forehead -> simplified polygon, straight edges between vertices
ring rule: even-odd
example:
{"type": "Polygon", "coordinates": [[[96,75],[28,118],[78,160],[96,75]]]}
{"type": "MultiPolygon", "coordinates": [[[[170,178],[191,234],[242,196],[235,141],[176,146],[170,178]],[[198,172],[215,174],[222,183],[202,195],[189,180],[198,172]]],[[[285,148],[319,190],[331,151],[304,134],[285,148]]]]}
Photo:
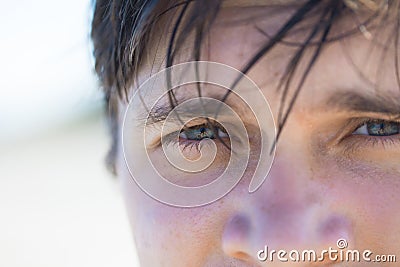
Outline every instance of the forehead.
{"type": "MultiPolygon", "coordinates": [[[[389,38],[391,31],[384,32],[372,29],[368,34],[378,36],[379,40],[373,38],[369,40],[357,27],[356,20],[348,17],[336,22],[332,35],[338,35],[349,29],[356,29],[354,34],[326,44],[313,67],[302,90],[302,97],[306,98],[308,105],[313,101],[317,103],[336,91],[357,91],[363,93],[375,93],[383,90],[389,93],[398,94],[399,90],[396,82],[395,67],[393,58],[395,49],[394,43],[389,38]]],[[[291,1],[226,1],[213,24],[210,32],[201,45],[201,60],[217,62],[242,70],[259,49],[274,35],[291,16],[299,3],[295,4],[291,1]]],[[[317,21],[310,19],[305,27],[287,36],[257,62],[250,70],[248,74],[262,89],[269,100],[278,99],[275,89],[287,69],[289,64],[317,21]]],[[[165,34],[157,39],[157,44],[153,44],[157,52],[153,59],[150,55],[147,71],[142,72],[145,79],[165,66],[165,55],[167,51],[169,36],[165,34]]],[[[299,63],[293,78],[293,85],[300,80],[316,47],[311,45],[306,50],[299,63]]],[[[191,61],[194,40],[190,35],[184,44],[176,54],[175,63],[191,61]]],[[[395,24],[389,20],[388,24],[395,24]]]]}

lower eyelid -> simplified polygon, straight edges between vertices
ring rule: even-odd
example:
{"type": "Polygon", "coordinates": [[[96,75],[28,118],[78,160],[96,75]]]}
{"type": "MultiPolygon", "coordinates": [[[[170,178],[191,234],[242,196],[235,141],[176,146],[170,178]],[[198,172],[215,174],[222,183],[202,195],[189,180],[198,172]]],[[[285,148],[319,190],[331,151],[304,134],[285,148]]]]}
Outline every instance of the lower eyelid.
{"type": "MultiPolygon", "coordinates": [[[[374,136],[360,135],[352,135],[343,139],[339,144],[343,149],[347,155],[351,154],[368,152],[369,150],[373,153],[379,151],[385,150],[387,152],[398,152],[400,148],[400,135],[386,136],[378,137],[374,136]]],[[[363,156],[368,157],[368,153],[363,156]]]]}

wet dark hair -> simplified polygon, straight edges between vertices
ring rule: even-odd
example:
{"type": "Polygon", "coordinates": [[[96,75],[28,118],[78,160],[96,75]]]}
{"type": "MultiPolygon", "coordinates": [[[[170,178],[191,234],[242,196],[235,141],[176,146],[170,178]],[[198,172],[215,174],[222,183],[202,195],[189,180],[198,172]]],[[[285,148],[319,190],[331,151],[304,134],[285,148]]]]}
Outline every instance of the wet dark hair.
{"type": "MultiPolygon", "coordinates": [[[[115,171],[114,164],[118,141],[118,100],[128,101],[128,90],[135,82],[135,78],[140,67],[143,62],[149,45],[153,37],[155,25],[162,19],[167,18],[172,24],[172,31],[169,37],[166,55],[166,67],[172,66],[177,53],[189,36],[194,36],[192,56],[193,60],[199,60],[202,43],[224,3],[224,0],[189,0],[180,2],[163,0],[96,0],[94,4],[94,12],[91,35],[94,47],[95,69],[100,79],[105,95],[109,121],[113,138],[111,150],[108,159],[109,166],[115,171]]],[[[347,36],[354,34],[368,34],[367,27],[378,28],[385,26],[389,19],[394,19],[393,33],[386,41],[393,41],[396,48],[399,47],[399,31],[400,27],[399,0],[282,0],[274,2],[274,6],[289,7],[295,9],[291,16],[284,22],[279,30],[272,36],[267,35],[267,40],[250,59],[241,71],[246,73],[264,56],[279,43],[297,48],[281,77],[278,89],[281,93],[281,103],[277,120],[278,132],[278,138],[301,89],[307,77],[326,44],[332,42],[340,40],[347,36]],[[299,30],[300,26],[307,29],[306,38],[301,42],[288,41],[287,37],[292,33],[299,30]],[[356,23],[349,29],[337,31],[333,28],[345,17],[352,17],[356,23]],[[305,60],[305,70],[301,75],[300,81],[296,84],[292,84],[293,77],[301,60],[305,60]],[[309,48],[313,49],[310,57],[304,58],[305,51],[309,48]]],[[[400,85],[399,72],[399,57],[397,48],[394,56],[397,81],[400,85]]]]}

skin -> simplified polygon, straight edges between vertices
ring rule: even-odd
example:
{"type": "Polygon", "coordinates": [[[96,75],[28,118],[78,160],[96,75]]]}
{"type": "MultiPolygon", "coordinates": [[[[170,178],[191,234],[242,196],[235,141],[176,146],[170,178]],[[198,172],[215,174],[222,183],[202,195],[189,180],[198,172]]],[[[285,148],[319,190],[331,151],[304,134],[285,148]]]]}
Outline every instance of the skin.
{"type": "MultiPolygon", "coordinates": [[[[336,42],[326,47],[309,76],[290,115],[277,145],[275,159],[267,179],[255,193],[249,194],[248,187],[252,171],[254,171],[257,155],[251,157],[249,166],[241,182],[227,195],[214,203],[199,208],[176,208],[158,202],[143,192],[132,179],[127,169],[121,147],[118,156],[117,168],[140,260],[142,266],[288,266],[309,266],[310,263],[259,262],[257,252],[265,246],[275,250],[312,249],[319,251],[332,247],[336,249],[336,241],[340,238],[346,238],[350,249],[369,249],[375,254],[386,254],[400,255],[400,193],[400,151],[400,136],[380,137],[352,135],[364,118],[393,120],[393,115],[368,111],[362,112],[346,107],[346,103],[339,107],[334,97],[343,92],[351,92],[364,96],[390,95],[394,99],[400,99],[400,95],[393,71],[393,47],[389,48],[383,62],[378,48],[371,52],[371,42],[360,33],[341,42],[336,42]],[[379,81],[379,88],[366,81],[365,76],[372,81],[379,81]],[[354,64],[349,62],[346,53],[351,55],[354,64]],[[381,71],[378,80],[376,73],[378,66],[381,71]]],[[[284,21],[286,13],[265,21],[249,21],[233,26],[226,26],[226,20],[252,14],[256,9],[226,8],[220,13],[209,37],[208,46],[204,48],[203,59],[222,63],[241,69],[258,48],[266,41],[265,36],[255,29],[254,24],[273,33],[284,21]]],[[[274,89],[293,51],[285,45],[280,45],[252,68],[248,76],[259,86],[270,105],[274,118],[278,117],[281,95],[274,89]]],[[[225,156],[219,153],[216,164],[210,170],[196,177],[207,183],[221,171],[225,156]]],[[[143,81],[164,64],[162,60],[156,60],[154,64],[145,64],[139,73],[139,80],[143,81]]],[[[395,263],[332,263],[327,260],[311,266],[334,264],[338,266],[395,266],[395,263]]],[[[188,181],[182,176],[175,176],[174,182],[194,186],[198,182],[188,181]]],[[[246,124],[251,125],[252,117],[243,109],[240,115],[246,124]]],[[[160,160],[162,150],[156,149],[149,152],[155,161],[160,160]]],[[[189,98],[197,95],[188,91],[180,95],[189,98]]],[[[163,53],[166,45],[162,40],[158,49],[163,53]]],[[[173,173],[172,167],[166,166],[165,173],[173,173]]],[[[135,139],[135,128],[127,133],[135,139]]],[[[144,156],[138,153],[132,160],[139,160],[144,156]]],[[[121,102],[120,110],[125,111],[127,105],[121,102]]],[[[258,141],[256,137],[251,145],[254,150],[258,141]]],[[[299,73],[303,73],[305,66],[304,62],[299,69],[299,73]]],[[[235,102],[233,98],[228,98],[227,104],[235,102]]],[[[205,89],[204,94],[208,95],[212,90],[205,89]]],[[[301,37],[293,35],[292,40],[301,37]]],[[[297,74],[295,82],[301,77],[297,74]]],[[[149,58],[158,56],[150,54],[149,58]]]]}

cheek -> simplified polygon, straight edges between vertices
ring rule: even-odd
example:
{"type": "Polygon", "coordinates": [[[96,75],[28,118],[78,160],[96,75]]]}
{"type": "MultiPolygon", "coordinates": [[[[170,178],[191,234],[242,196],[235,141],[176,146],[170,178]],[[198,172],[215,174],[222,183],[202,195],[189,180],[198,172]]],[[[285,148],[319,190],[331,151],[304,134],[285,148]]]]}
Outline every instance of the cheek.
{"type": "MultiPolygon", "coordinates": [[[[185,172],[180,169],[171,166],[171,164],[165,156],[161,148],[158,151],[151,154],[150,157],[157,172],[165,179],[176,185],[191,187],[206,185],[217,179],[218,177],[222,175],[226,167],[228,160],[225,160],[227,156],[219,152],[216,156],[212,163],[208,165],[209,160],[206,158],[205,162],[207,162],[207,171],[202,171],[198,173],[194,172],[193,173],[185,172]]],[[[182,150],[182,153],[190,154],[188,158],[191,156],[199,156],[200,154],[196,148],[187,148],[182,150]]],[[[179,154],[181,152],[177,149],[182,149],[183,148],[176,147],[176,149],[173,153],[179,154]]],[[[221,151],[220,144],[217,151],[221,151]]]]}
{"type": "Polygon", "coordinates": [[[358,243],[371,248],[381,249],[387,252],[388,248],[392,247],[398,250],[400,246],[398,230],[400,223],[400,207],[398,204],[400,201],[400,187],[399,183],[400,179],[399,175],[359,164],[355,164],[344,166],[336,163],[331,165],[327,164],[324,166],[336,166],[326,169],[317,176],[321,177],[322,183],[326,184],[329,188],[326,192],[326,199],[330,200],[330,210],[339,210],[343,213],[348,214],[353,224],[354,234],[358,243]]]}
{"type": "Polygon", "coordinates": [[[220,247],[217,245],[220,239],[222,232],[223,221],[226,220],[229,208],[225,206],[223,200],[217,202],[203,207],[189,209],[172,207],[159,202],[153,199],[143,192],[131,178],[127,172],[123,172],[120,176],[121,185],[136,245],[141,262],[147,266],[156,266],[165,264],[168,266],[190,266],[193,262],[206,261],[208,255],[215,253],[220,247]]]}

